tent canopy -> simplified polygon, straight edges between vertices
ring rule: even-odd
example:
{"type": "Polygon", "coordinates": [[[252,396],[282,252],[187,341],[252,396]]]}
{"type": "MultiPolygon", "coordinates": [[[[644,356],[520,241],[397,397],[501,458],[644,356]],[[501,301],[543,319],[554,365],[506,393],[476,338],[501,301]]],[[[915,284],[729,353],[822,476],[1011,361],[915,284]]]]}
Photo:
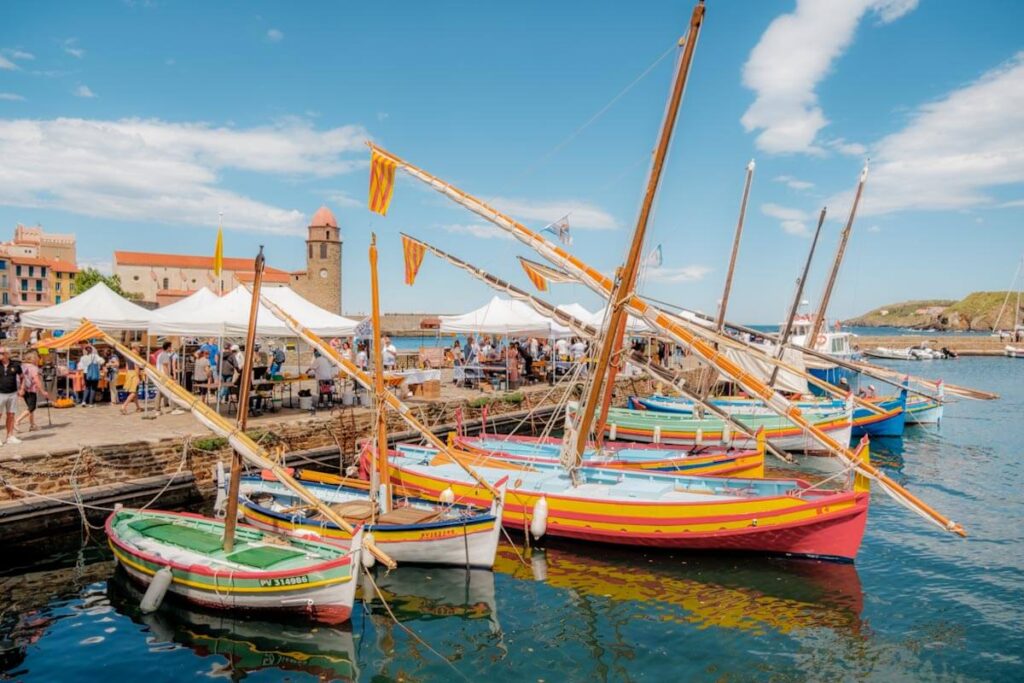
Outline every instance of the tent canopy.
{"type": "Polygon", "coordinates": [[[470,334],[475,333],[505,335],[532,335],[546,337],[560,337],[570,335],[570,330],[551,319],[541,315],[525,303],[495,296],[484,306],[461,315],[440,316],[440,332],[470,334]]]}
{"type": "Polygon", "coordinates": [[[22,314],[21,319],[22,325],[30,328],[70,330],[76,329],[80,325],[83,318],[87,318],[102,330],[137,330],[146,329],[152,316],[152,312],[127,300],[113,291],[104,282],[99,282],[88,290],[62,303],[31,312],[22,314]]]}
{"type": "MultiPolygon", "coordinates": [[[[207,288],[203,288],[182,300],[154,312],[148,330],[152,334],[179,336],[241,336],[246,334],[252,294],[240,285],[220,298],[207,288]]],[[[318,307],[289,288],[283,287],[268,287],[261,292],[279,305],[306,327],[321,336],[349,336],[355,333],[356,322],[318,307]]],[[[290,337],[294,335],[285,323],[261,304],[257,316],[257,335],[267,337],[290,337]]]]}

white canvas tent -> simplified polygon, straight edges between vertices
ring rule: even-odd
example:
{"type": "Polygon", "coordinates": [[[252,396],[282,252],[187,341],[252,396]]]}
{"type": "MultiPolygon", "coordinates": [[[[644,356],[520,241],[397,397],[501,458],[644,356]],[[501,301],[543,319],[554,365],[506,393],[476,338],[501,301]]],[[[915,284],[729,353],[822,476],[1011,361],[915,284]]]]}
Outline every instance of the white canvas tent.
{"type": "Polygon", "coordinates": [[[21,322],[24,327],[54,330],[74,330],[81,324],[83,318],[87,318],[103,331],[137,330],[146,329],[152,316],[152,312],[133,303],[113,291],[104,282],[99,282],[85,292],[61,303],[21,315],[21,322]]]}
{"type": "MultiPolygon", "coordinates": [[[[151,334],[174,336],[195,336],[224,337],[243,336],[247,331],[251,297],[250,291],[240,286],[221,297],[204,288],[176,303],[155,311],[148,329],[151,334]]],[[[315,305],[288,288],[280,287],[267,287],[262,291],[306,327],[321,336],[350,336],[355,332],[356,322],[330,312],[315,305]]],[[[265,337],[290,337],[295,336],[288,327],[268,309],[261,305],[258,312],[256,334],[265,337]]]]}
{"type": "Polygon", "coordinates": [[[541,315],[525,303],[495,296],[484,306],[461,315],[440,316],[440,331],[444,333],[513,335],[530,335],[548,338],[568,336],[571,332],[553,320],[541,315]]]}

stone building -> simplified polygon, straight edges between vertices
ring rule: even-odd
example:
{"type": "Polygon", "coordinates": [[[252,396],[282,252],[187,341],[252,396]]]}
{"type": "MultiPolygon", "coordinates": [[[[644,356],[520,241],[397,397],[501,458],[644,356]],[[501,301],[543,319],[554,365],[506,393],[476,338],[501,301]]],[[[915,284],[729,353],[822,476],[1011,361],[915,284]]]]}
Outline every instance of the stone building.
{"type": "Polygon", "coordinates": [[[321,206],[314,215],[308,227],[306,255],[307,266],[305,270],[292,272],[290,284],[299,294],[322,308],[340,315],[342,306],[341,269],[343,245],[339,228],[334,215],[326,206],[321,206]]]}
{"type": "MultiPolygon", "coordinates": [[[[253,278],[253,258],[224,258],[220,279],[213,275],[213,255],[203,256],[142,252],[114,251],[113,273],[119,276],[123,291],[140,295],[142,300],[163,306],[186,297],[202,287],[227,292],[244,283],[251,283],[253,278]]],[[[296,292],[322,308],[341,314],[341,269],[342,243],[336,219],[328,207],[321,207],[314,215],[308,228],[305,253],[306,257],[306,270],[291,272],[269,266],[264,270],[264,286],[291,286],[296,292]]]]}
{"type": "Polygon", "coordinates": [[[13,240],[0,242],[0,307],[9,310],[13,309],[28,310],[60,303],[72,296],[72,284],[77,272],[75,235],[47,233],[41,226],[27,226],[16,224],[13,240]]]}

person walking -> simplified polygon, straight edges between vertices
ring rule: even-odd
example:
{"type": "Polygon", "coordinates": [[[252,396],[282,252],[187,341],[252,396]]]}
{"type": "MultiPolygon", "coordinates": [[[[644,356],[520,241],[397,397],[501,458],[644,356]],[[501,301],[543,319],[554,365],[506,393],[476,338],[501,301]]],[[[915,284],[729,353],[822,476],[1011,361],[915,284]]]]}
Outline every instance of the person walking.
{"type": "Polygon", "coordinates": [[[113,349],[107,350],[104,368],[104,376],[106,380],[110,403],[112,406],[117,404],[117,385],[120,369],[120,358],[113,349]]]}
{"type": "Polygon", "coordinates": [[[0,347],[0,411],[3,411],[5,418],[6,439],[3,444],[17,444],[22,442],[13,434],[15,426],[15,417],[22,370],[20,364],[10,358],[9,350],[5,347],[0,347]]]}
{"type": "Polygon", "coordinates": [[[40,370],[38,366],[38,354],[33,351],[28,353],[21,363],[22,379],[20,393],[26,403],[26,409],[15,421],[15,427],[27,418],[29,422],[29,431],[37,431],[38,427],[35,421],[34,415],[37,405],[38,394],[41,393],[48,401],[50,398],[43,384],[40,370]]]}
{"type": "Polygon", "coordinates": [[[83,372],[85,383],[85,388],[83,401],[81,405],[84,407],[94,407],[99,384],[103,368],[105,362],[96,351],[95,347],[87,344],[84,355],[80,358],[80,366],[83,372]]]}
{"type": "MultiPolygon", "coordinates": [[[[161,347],[161,351],[157,354],[156,365],[157,369],[165,375],[169,377],[173,377],[174,363],[174,355],[171,342],[166,340],[161,347]]],[[[163,415],[162,409],[165,403],[169,409],[171,405],[169,400],[162,392],[158,392],[156,406],[157,415],[163,415]]]]}

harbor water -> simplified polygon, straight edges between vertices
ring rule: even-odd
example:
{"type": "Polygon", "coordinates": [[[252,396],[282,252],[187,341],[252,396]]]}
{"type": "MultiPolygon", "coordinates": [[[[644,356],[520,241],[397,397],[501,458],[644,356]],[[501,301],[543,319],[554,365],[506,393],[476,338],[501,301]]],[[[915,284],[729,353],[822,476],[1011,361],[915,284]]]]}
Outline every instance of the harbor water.
{"type": "Polygon", "coordinates": [[[542,544],[521,561],[512,545],[503,545],[495,572],[405,567],[387,576],[378,571],[375,579],[395,618],[375,599],[357,606],[351,625],[343,629],[314,628],[302,623],[271,623],[198,611],[169,600],[152,616],[138,612],[139,592],[116,572],[99,534],[50,546],[45,556],[9,551],[0,556],[0,679],[24,681],[176,681],[209,678],[256,681],[290,680],[516,681],[821,680],[1018,681],[1024,668],[1024,476],[1020,462],[1024,432],[1024,360],[976,358],[890,366],[1000,393],[998,402],[959,401],[948,406],[942,426],[910,429],[904,438],[875,444],[873,457],[912,491],[966,527],[966,541],[940,531],[880,494],[873,496],[867,534],[855,564],[643,551],[556,543],[542,544]]]}

